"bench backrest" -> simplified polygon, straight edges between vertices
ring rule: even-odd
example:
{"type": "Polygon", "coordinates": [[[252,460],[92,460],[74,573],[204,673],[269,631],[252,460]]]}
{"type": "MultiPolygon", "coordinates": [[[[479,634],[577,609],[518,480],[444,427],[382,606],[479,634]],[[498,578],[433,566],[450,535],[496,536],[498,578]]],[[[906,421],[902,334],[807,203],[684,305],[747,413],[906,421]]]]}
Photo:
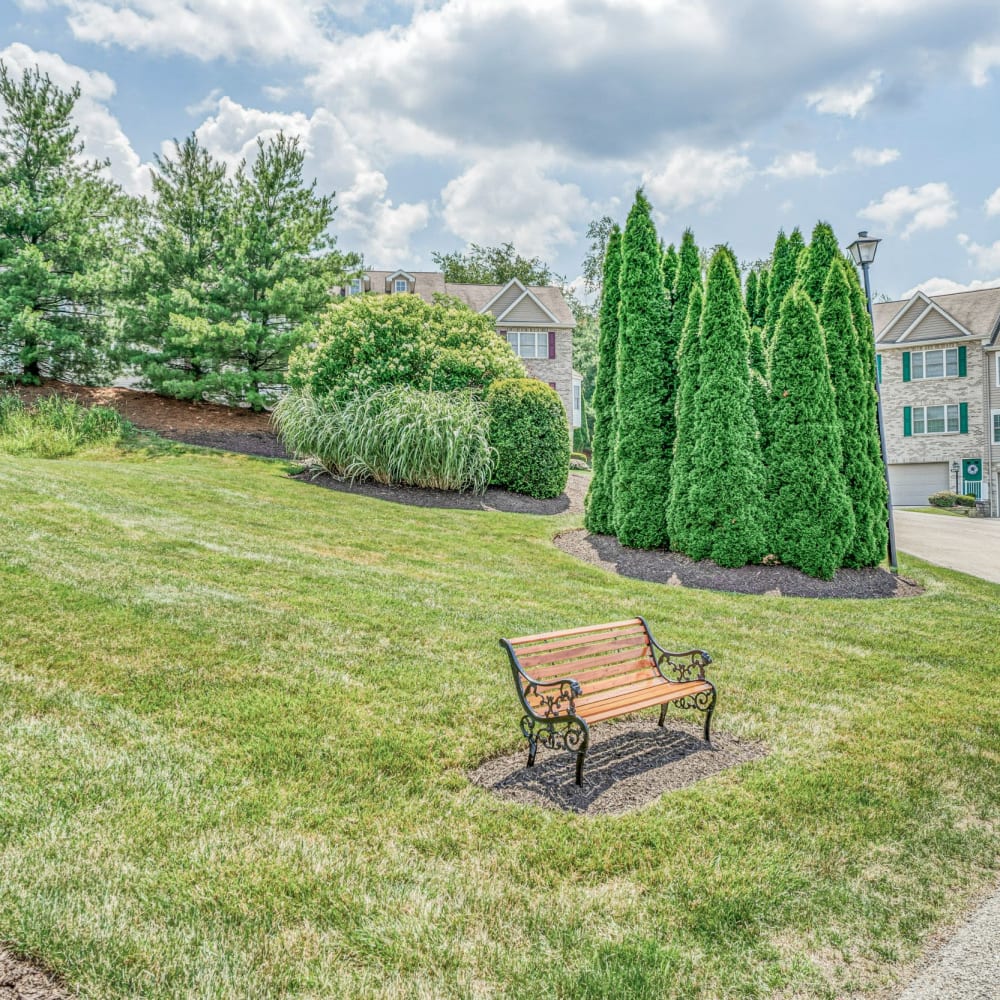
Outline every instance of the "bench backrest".
{"type": "Polygon", "coordinates": [[[511,659],[522,694],[531,704],[539,698],[539,693],[531,690],[532,681],[543,682],[566,678],[578,681],[584,696],[660,675],[656,666],[647,628],[642,618],[503,640],[511,659]]]}

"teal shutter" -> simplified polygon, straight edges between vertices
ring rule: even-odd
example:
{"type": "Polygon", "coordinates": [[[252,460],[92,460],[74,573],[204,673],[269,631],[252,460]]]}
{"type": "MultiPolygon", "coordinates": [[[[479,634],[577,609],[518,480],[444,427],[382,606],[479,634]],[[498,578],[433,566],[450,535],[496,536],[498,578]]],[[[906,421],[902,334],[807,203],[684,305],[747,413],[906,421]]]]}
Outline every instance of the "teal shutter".
{"type": "Polygon", "coordinates": [[[965,401],[960,404],[960,433],[968,433],[968,405],[965,401]]]}
{"type": "Polygon", "coordinates": [[[876,358],[877,368],[877,381],[880,385],[882,382],[882,356],[878,354],[876,358]]]}
{"type": "Polygon", "coordinates": [[[902,360],[903,382],[910,382],[911,378],[910,352],[906,351],[902,353],[902,360]]]}
{"type": "Polygon", "coordinates": [[[904,437],[912,436],[912,412],[911,407],[907,406],[903,408],[903,433],[904,437]]]}
{"type": "Polygon", "coordinates": [[[959,377],[967,377],[967,349],[965,345],[958,346],[958,373],[959,377]]]}

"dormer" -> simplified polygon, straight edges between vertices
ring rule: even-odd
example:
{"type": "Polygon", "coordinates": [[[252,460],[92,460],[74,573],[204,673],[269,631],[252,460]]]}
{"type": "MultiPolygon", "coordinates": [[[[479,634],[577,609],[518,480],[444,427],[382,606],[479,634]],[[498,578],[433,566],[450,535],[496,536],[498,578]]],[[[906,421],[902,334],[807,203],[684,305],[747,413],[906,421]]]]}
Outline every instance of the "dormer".
{"type": "Polygon", "coordinates": [[[390,274],[385,279],[385,294],[399,294],[412,293],[414,290],[415,276],[412,274],[403,270],[398,270],[390,274]]]}

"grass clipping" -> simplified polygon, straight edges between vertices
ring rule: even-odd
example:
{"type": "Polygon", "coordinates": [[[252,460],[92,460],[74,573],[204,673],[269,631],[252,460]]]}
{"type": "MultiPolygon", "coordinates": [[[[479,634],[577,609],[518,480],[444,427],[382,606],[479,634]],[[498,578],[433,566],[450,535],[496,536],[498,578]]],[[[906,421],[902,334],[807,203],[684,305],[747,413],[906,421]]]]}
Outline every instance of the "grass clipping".
{"type": "Polygon", "coordinates": [[[332,475],[352,480],[368,479],[385,484],[402,484],[445,490],[484,492],[490,481],[496,455],[488,440],[488,424],[482,403],[469,392],[426,392],[402,385],[352,397],[345,402],[303,391],[291,393],[278,404],[272,416],[285,447],[298,457],[311,459],[332,475]]]}

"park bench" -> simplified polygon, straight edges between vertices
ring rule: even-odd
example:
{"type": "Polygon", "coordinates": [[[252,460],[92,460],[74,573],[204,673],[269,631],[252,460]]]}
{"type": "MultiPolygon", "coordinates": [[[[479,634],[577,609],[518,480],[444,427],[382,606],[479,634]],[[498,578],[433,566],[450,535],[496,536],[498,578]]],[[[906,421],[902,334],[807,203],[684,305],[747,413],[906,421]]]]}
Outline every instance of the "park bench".
{"type": "Polygon", "coordinates": [[[592,724],[660,705],[659,725],[663,727],[669,703],[705,712],[704,739],[710,741],[710,723],[716,700],[715,688],[705,677],[705,667],[713,661],[706,651],[668,652],[655,641],[644,618],[499,640],[509,656],[517,693],[525,712],[520,725],[529,747],[527,765],[533,767],[538,746],[577,752],[576,784],[580,784],[592,724]]]}

